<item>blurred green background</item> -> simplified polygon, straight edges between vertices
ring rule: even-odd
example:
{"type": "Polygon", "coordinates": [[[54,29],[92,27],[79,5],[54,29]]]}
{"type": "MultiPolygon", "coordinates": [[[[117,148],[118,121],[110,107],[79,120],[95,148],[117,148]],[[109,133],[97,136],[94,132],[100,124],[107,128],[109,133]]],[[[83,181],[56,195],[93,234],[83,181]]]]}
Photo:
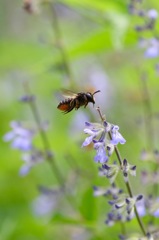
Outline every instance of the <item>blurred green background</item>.
{"type": "MultiPolygon", "coordinates": [[[[1,155],[0,166],[0,240],[11,240],[92,239],[116,239],[120,229],[119,224],[109,229],[104,223],[109,206],[105,198],[93,198],[92,185],[110,186],[107,179],[100,178],[97,171],[98,165],[94,163],[93,159],[95,152],[90,150],[81,149],[81,145],[85,137],[83,133],[84,124],[85,120],[100,121],[95,108],[90,104],[86,109],[82,108],[67,115],[63,115],[56,107],[61,99],[59,95],[61,87],[77,91],[97,90],[101,89],[101,93],[96,95],[96,106],[100,106],[108,121],[120,126],[120,130],[127,141],[125,145],[119,147],[123,158],[127,158],[133,165],[137,164],[138,173],[136,178],[131,178],[136,194],[143,192],[142,186],[138,183],[140,179],[139,169],[143,169],[143,163],[138,161],[141,149],[147,148],[149,141],[146,136],[145,129],[142,119],[144,115],[141,78],[144,72],[148,77],[147,83],[151,100],[153,113],[158,113],[158,76],[154,67],[158,59],[143,59],[143,49],[138,48],[138,38],[140,34],[136,33],[134,29],[136,23],[142,22],[140,18],[128,14],[128,1],[116,0],[112,1],[106,0],[90,0],[32,1],[32,12],[28,13],[24,8],[24,2],[19,0],[12,1],[6,0],[1,0],[0,15],[0,110],[1,117],[0,132],[1,155]],[[42,185],[50,187],[58,186],[58,183],[53,175],[47,162],[38,165],[25,177],[19,177],[19,170],[23,163],[20,152],[11,149],[9,143],[4,143],[2,139],[5,133],[9,131],[9,123],[13,120],[24,121],[35,124],[31,110],[27,104],[21,104],[18,100],[25,92],[23,86],[23,81],[28,81],[32,92],[36,95],[37,104],[42,120],[48,120],[50,124],[47,135],[54,153],[56,163],[64,175],[66,183],[70,188],[75,202],[77,206],[76,211],[72,210],[63,194],[51,216],[45,216],[37,217],[32,210],[32,202],[39,194],[37,186],[42,185]]],[[[155,131],[153,148],[158,148],[158,119],[156,118],[153,126],[155,131]]],[[[159,9],[158,1],[144,1],[143,7],[159,9]]],[[[136,221],[134,220],[126,226],[132,231],[136,228],[136,221]]],[[[42,147],[41,139],[37,137],[36,142],[37,146],[42,147]]],[[[120,187],[124,186],[119,176],[118,182],[120,187]]],[[[148,31],[145,36],[150,38],[152,33],[148,31]]],[[[114,154],[111,161],[116,159],[114,154]]]]}

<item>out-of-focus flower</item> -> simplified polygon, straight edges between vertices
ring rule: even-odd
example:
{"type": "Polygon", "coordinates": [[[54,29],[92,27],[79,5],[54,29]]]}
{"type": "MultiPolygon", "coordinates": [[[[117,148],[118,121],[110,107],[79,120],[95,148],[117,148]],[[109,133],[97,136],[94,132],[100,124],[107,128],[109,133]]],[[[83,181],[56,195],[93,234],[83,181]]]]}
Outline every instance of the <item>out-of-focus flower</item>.
{"type": "Polygon", "coordinates": [[[126,202],[127,206],[126,208],[127,212],[131,218],[134,216],[134,207],[137,201],[140,201],[143,197],[143,195],[138,195],[136,198],[136,196],[132,198],[130,197],[126,198],[126,202]]]}
{"type": "Polygon", "coordinates": [[[43,160],[44,162],[44,154],[40,151],[34,149],[32,152],[28,152],[23,154],[22,156],[22,160],[26,163],[20,168],[19,174],[22,176],[23,176],[27,175],[32,167],[42,162],[43,160]]]}
{"type": "Polygon", "coordinates": [[[158,164],[159,162],[159,152],[157,149],[153,151],[149,151],[143,150],[142,149],[140,157],[142,161],[148,161],[153,162],[158,164]]]}
{"type": "Polygon", "coordinates": [[[117,188],[115,184],[110,185],[112,186],[106,187],[108,188],[94,186],[93,188],[94,192],[94,195],[95,197],[103,195],[104,196],[110,196],[114,199],[115,199],[119,196],[118,195],[122,193],[122,189],[117,188]]]}
{"type": "Polygon", "coordinates": [[[143,184],[154,185],[154,184],[158,184],[159,182],[159,173],[158,171],[152,172],[151,173],[147,171],[142,171],[141,174],[141,180],[143,184]]]}
{"type": "Polygon", "coordinates": [[[152,215],[157,218],[159,218],[159,198],[155,199],[151,199],[150,206],[149,205],[149,210],[152,215]]]}
{"type": "Polygon", "coordinates": [[[141,152],[140,156],[141,160],[146,161],[152,161],[153,159],[153,153],[149,151],[146,151],[144,148],[141,152]]]}
{"type": "Polygon", "coordinates": [[[108,224],[106,225],[110,227],[114,225],[115,223],[116,222],[121,221],[121,215],[117,213],[113,212],[111,212],[107,214],[107,220],[106,218],[105,223],[108,224]]]}
{"type": "Polygon", "coordinates": [[[103,164],[102,167],[104,171],[105,176],[108,178],[111,184],[114,183],[115,180],[119,172],[120,168],[117,164],[113,164],[109,165],[107,164],[103,164]]]}
{"type": "Polygon", "coordinates": [[[22,151],[27,151],[31,150],[33,146],[32,145],[32,141],[35,134],[35,131],[31,130],[33,129],[30,129],[23,127],[21,123],[16,121],[12,121],[10,125],[12,129],[13,130],[9,132],[4,135],[3,140],[7,142],[8,141],[12,141],[11,146],[12,148],[21,150],[22,151]]]}
{"type": "Polygon", "coordinates": [[[144,216],[146,215],[146,209],[144,196],[141,200],[136,202],[136,206],[139,216],[143,217],[144,216]]]}
{"type": "Polygon", "coordinates": [[[33,95],[23,95],[25,96],[20,97],[19,101],[24,102],[22,103],[26,103],[35,101],[35,96],[33,95]]]}
{"type": "Polygon", "coordinates": [[[150,39],[141,38],[139,41],[139,47],[146,49],[144,55],[147,58],[155,58],[159,56],[159,40],[156,38],[148,38],[150,39]]]}
{"type": "Polygon", "coordinates": [[[134,165],[130,165],[126,159],[124,159],[122,164],[121,168],[123,172],[123,175],[126,183],[128,180],[128,173],[133,176],[136,176],[136,166],[134,165]]]}
{"type": "Polygon", "coordinates": [[[150,38],[152,39],[147,40],[147,48],[144,55],[146,58],[155,58],[159,56],[159,43],[158,39],[154,38],[150,38]]]}
{"type": "Polygon", "coordinates": [[[128,215],[126,211],[126,202],[125,200],[127,196],[125,196],[127,195],[122,193],[118,195],[118,197],[110,201],[109,202],[109,203],[112,207],[112,209],[110,213],[108,213],[106,221],[105,221],[108,226],[111,226],[115,224],[113,223],[120,221],[120,222],[124,222],[129,220],[128,215]]]}
{"type": "Polygon", "coordinates": [[[59,201],[59,197],[61,194],[61,190],[59,189],[49,189],[45,187],[40,187],[40,196],[35,199],[32,204],[32,209],[35,215],[40,216],[44,216],[46,215],[51,217],[52,214],[54,210],[57,206],[59,201]]]}
{"type": "Polygon", "coordinates": [[[94,193],[95,198],[96,197],[99,196],[106,195],[107,191],[107,189],[105,188],[95,186],[93,187],[94,193]]]}
{"type": "Polygon", "coordinates": [[[151,19],[156,19],[158,16],[158,11],[157,13],[156,9],[150,9],[149,11],[148,9],[147,16],[151,19]]]}
{"type": "Polygon", "coordinates": [[[39,6],[40,4],[40,0],[24,0],[23,3],[23,8],[30,14],[40,13],[39,12],[40,10],[39,6]]]}
{"type": "Polygon", "coordinates": [[[122,193],[120,194],[119,194],[117,198],[108,202],[110,203],[108,204],[112,205],[112,213],[116,216],[120,216],[121,219],[119,220],[123,221],[127,221],[133,218],[134,216],[134,208],[137,202],[141,200],[143,197],[142,195],[134,196],[133,198],[125,196],[127,195],[122,193]]]}

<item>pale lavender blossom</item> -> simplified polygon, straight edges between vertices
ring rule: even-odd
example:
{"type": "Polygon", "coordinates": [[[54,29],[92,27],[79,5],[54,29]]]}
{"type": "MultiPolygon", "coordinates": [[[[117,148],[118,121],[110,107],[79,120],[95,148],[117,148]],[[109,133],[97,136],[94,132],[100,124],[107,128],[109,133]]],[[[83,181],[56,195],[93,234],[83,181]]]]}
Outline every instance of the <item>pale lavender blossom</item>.
{"type": "Polygon", "coordinates": [[[94,186],[93,189],[94,194],[92,194],[96,197],[103,195],[106,195],[107,193],[107,189],[105,188],[94,186]]]}
{"type": "Polygon", "coordinates": [[[159,198],[155,199],[152,199],[150,202],[150,207],[149,208],[150,212],[154,217],[159,218],[159,198]]]}
{"type": "Polygon", "coordinates": [[[147,48],[144,55],[145,55],[146,58],[155,58],[159,56],[159,43],[158,39],[154,38],[150,38],[152,39],[149,39],[148,43],[148,47],[147,48]]]}
{"type": "Polygon", "coordinates": [[[140,195],[132,197],[127,197],[125,201],[126,201],[127,207],[126,208],[127,212],[130,216],[130,218],[134,217],[134,207],[135,207],[137,202],[143,199],[143,195],[140,195]]]}
{"type": "Polygon", "coordinates": [[[60,194],[61,194],[61,190],[59,189],[49,189],[45,187],[40,187],[40,192],[41,192],[40,196],[35,199],[32,204],[32,209],[35,215],[40,216],[46,216],[51,217],[54,210],[57,207],[60,194]]]}
{"type": "Polygon", "coordinates": [[[145,217],[146,213],[145,201],[143,197],[141,200],[136,202],[136,207],[139,214],[139,216],[143,217],[144,215],[145,217]]]}
{"type": "Polygon", "coordinates": [[[120,133],[118,132],[119,128],[117,125],[114,125],[111,130],[111,132],[112,140],[110,142],[111,144],[116,145],[119,143],[121,144],[125,144],[126,141],[120,133]]]}
{"type": "Polygon", "coordinates": [[[105,175],[109,180],[111,184],[113,184],[120,170],[120,168],[117,164],[113,163],[115,164],[109,164],[111,165],[105,164],[102,165],[103,171],[105,175]]]}
{"type": "Polygon", "coordinates": [[[93,188],[94,192],[94,196],[97,197],[103,195],[103,196],[107,196],[111,197],[110,196],[114,199],[115,199],[119,196],[118,195],[122,193],[122,190],[118,188],[117,188],[115,184],[112,184],[112,185],[106,188],[104,187],[100,187],[94,186],[93,188]]]}
{"type": "Polygon", "coordinates": [[[82,147],[84,147],[90,144],[93,140],[94,139],[95,139],[99,136],[101,136],[99,135],[105,131],[105,130],[103,126],[103,125],[96,123],[85,122],[86,128],[84,129],[84,133],[89,134],[87,135],[91,135],[90,136],[86,138],[82,145],[82,147]]]}
{"type": "Polygon", "coordinates": [[[157,19],[158,15],[158,11],[157,13],[156,9],[151,9],[147,12],[147,16],[151,19],[157,19]]]}
{"type": "Polygon", "coordinates": [[[91,143],[95,144],[94,145],[94,149],[96,150],[96,154],[95,159],[94,157],[95,162],[103,163],[107,162],[109,158],[112,154],[114,150],[114,146],[118,144],[119,143],[124,144],[126,141],[119,132],[119,127],[115,125],[113,125],[105,121],[101,124],[97,123],[93,123],[87,122],[85,123],[86,127],[84,130],[85,133],[89,135],[84,141],[82,145],[83,148],[91,143]],[[110,132],[112,139],[108,138],[108,132],[110,132]]]}
{"type": "Polygon", "coordinates": [[[21,123],[16,121],[12,121],[10,125],[12,129],[13,130],[9,132],[4,135],[3,140],[7,142],[7,141],[11,141],[11,147],[15,149],[18,149],[22,151],[28,151],[32,149],[32,140],[35,134],[33,130],[23,127],[21,123]]]}
{"type": "Polygon", "coordinates": [[[32,167],[42,162],[43,160],[44,162],[44,157],[42,152],[34,149],[33,151],[29,153],[29,152],[23,154],[22,156],[22,160],[25,162],[20,169],[19,173],[22,177],[23,176],[27,175],[32,167]]]}
{"type": "Polygon", "coordinates": [[[128,180],[128,174],[133,175],[131,176],[136,176],[136,166],[134,165],[129,164],[127,160],[125,159],[124,158],[122,165],[121,169],[122,169],[123,174],[125,182],[129,181],[128,180]]]}
{"type": "Polygon", "coordinates": [[[96,155],[94,158],[95,162],[97,162],[104,163],[108,161],[108,156],[106,154],[105,147],[105,143],[102,141],[94,143],[94,149],[95,149],[97,154],[96,155]]]}

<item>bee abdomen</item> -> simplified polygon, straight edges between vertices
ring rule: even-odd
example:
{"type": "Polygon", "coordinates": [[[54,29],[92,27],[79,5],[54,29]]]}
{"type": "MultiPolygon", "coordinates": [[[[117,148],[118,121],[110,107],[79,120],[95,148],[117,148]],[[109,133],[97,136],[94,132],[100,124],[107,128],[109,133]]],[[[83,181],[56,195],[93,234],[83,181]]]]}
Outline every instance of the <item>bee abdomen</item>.
{"type": "Polygon", "coordinates": [[[63,100],[58,104],[57,108],[64,112],[65,113],[67,113],[71,111],[75,106],[74,105],[74,101],[70,98],[68,99],[63,100]]]}
{"type": "Polygon", "coordinates": [[[71,100],[70,98],[68,99],[67,99],[60,101],[60,102],[57,107],[58,108],[60,108],[61,105],[66,104],[70,104],[71,100]]]}

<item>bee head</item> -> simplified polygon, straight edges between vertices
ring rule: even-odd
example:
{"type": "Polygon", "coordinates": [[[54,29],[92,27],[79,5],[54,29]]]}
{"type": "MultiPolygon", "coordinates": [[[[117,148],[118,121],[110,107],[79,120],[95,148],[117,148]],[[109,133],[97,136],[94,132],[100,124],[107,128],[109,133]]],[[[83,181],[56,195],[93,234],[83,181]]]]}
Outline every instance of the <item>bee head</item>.
{"type": "Polygon", "coordinates": [[[101,91],[99,89],[97,92],[96,90],[93,94],[89,92],[86,93],[88,101],[93,103],[93,106],[95,104],[95,100],[94,95],[95,94],[101,91]]]}

